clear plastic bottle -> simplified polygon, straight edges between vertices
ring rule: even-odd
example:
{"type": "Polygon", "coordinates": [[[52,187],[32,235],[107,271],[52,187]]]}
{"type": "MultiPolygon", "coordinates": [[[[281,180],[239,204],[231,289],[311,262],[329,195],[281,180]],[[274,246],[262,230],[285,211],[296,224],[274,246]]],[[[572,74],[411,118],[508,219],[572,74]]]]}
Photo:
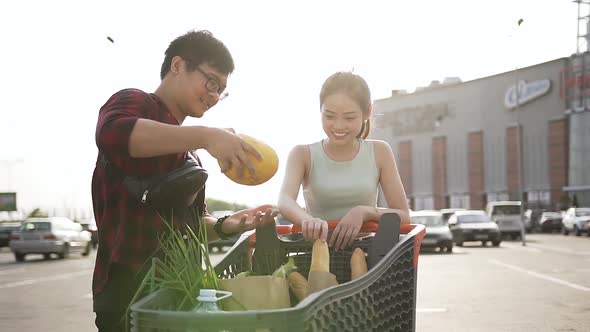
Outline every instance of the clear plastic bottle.
{"type": "MultiPolygon", "coordinates": [[[[226,298],[232,295],[231,292],[215,290],[216,289],[200,289],[199,296],[197,297],[198,303],[192,311],[201,313],[222,311],[218,305],[218,301],[222,299],[226,298]],[[217,298],[217,294],[222,294],[223,296],[217,298]]],[[[196,329],[190,329],[185,332],[201,332],[198,328],[196,329]]],[[[218,332],[226,332],[228,331],[222,330],[218,332]]]]}
{"type": "Polygon", "coordinates": [[[197,306],[191,311],[196,312],[209,312],[222,311],[218,305],[218,301],[228,297],[232,295],[231,292],[215,290],[216,289],[201,289],[199,295],[197,299],[199,302],[197,306]],[[217,294],[222,294],[223,296],[217,298],[217,294]]]}

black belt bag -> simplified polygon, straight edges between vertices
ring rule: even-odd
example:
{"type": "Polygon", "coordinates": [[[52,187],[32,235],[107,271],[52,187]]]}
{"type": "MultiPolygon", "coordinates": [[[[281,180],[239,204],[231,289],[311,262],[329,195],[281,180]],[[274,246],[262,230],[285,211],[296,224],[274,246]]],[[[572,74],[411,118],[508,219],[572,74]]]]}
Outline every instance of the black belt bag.
{"type": "Polygon", "coordinates": [[[193,157],[191,153],[188,153],[188,157],[182,166],[168,173],[161,175],[149,177],[143,177],[126,175],[112,163],[101,153],[101,162],[107,171],[109,177],[109,171],[116,168],[118,172],[123,175],[123,184],[131,195],[143,204],[158,209],[187,207],[193,204],[198,194],[204,187],[208,174],[193,157]]]}

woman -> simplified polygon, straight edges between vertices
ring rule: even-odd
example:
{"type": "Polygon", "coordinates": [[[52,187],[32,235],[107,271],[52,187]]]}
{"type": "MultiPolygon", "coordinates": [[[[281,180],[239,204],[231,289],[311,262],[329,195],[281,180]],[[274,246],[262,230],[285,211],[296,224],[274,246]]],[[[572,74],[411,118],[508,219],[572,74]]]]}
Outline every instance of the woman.
{"type": "Polygon", "coordinates": [[[338,72],[329,77],[323,84],[320,94],[320,103],[322,126],[327,137],[320,141],[312,144],[295,146],[289,154],[285,175],[279,197],[278,207],[284,217],[293,223],[302,227],[302,233],[307,240],[323,239],[327,241],[328,229],[327,220],[340,220],[329,241],[329,245],[336,250],[343,249],[351,245],[364,222],[379,219],[382,214],[392,212],[399,214],[402,223],[409,223],[409,213],[406,197],[391,148],[386,142],[375,140],[367,140],[371,107],[370,91],[366,82],[361,76],[348,72],[338,72]],[[387,207],[377,207],[377,193],[380,184],[387,202],[387,207]],[[295,202],[302,186],[306,206],[305,210],[295,202]]]}

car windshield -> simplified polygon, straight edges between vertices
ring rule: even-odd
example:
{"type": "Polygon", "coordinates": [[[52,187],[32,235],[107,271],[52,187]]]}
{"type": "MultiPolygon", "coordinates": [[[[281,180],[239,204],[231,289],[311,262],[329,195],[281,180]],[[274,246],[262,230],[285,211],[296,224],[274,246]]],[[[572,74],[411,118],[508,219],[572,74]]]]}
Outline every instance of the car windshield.
{"type": "Polygon", "coordinates": [[[412,223],[417,224],[421,224],[427,226],[442,226],[445,224],[444,223],[441,216],[412,216],[411,219],[412,223]]]}
{"type": "Polygon", "coordinates": [[[49,231],[50,229],[50,223],[46,222],[27,222],[22,225],[21,230],[22,231],[49,231]]]}
{"type": "Polygon", "coordinates": [[[461,223],[482,223],[489,222],[491,221],[488,216],[481,214],[470,214],[472,215],[466,214],[468,215],[464,215],[458,216],[458,222],[461,223]]]}
{"type": "Polygon", "coordinates": [[[498,205],[493,208],[492,216],[493,215],[519,215],[520,213],[520,206],[516,205],[498,205]]]}
{"type": "Polygon", "coordinates": [[[576,216],[580,217],[581,216],[590,216],[590,209],[576,209],[576,216]]]}

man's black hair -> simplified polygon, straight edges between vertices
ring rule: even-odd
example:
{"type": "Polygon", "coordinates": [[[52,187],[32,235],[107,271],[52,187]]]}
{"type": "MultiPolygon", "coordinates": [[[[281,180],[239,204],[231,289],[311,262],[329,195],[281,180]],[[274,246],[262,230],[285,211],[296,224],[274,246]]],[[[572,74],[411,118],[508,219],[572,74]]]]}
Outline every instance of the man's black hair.
{"type": "Polygon", "coordinates": [[[226,46],[219,40],[212,35],[212,33],[206,30],[190,31],[172,41],[165,53],[165,57],[161,69],[160,76],[162,80],[170,70],[172,58],[178,56],[186,60],[188,69],[192,71],[198,66],[202,64],[208,64],[221,73],[228,75],[232,73],[234,69],[234,64],[232,56],[226,46]]]}

